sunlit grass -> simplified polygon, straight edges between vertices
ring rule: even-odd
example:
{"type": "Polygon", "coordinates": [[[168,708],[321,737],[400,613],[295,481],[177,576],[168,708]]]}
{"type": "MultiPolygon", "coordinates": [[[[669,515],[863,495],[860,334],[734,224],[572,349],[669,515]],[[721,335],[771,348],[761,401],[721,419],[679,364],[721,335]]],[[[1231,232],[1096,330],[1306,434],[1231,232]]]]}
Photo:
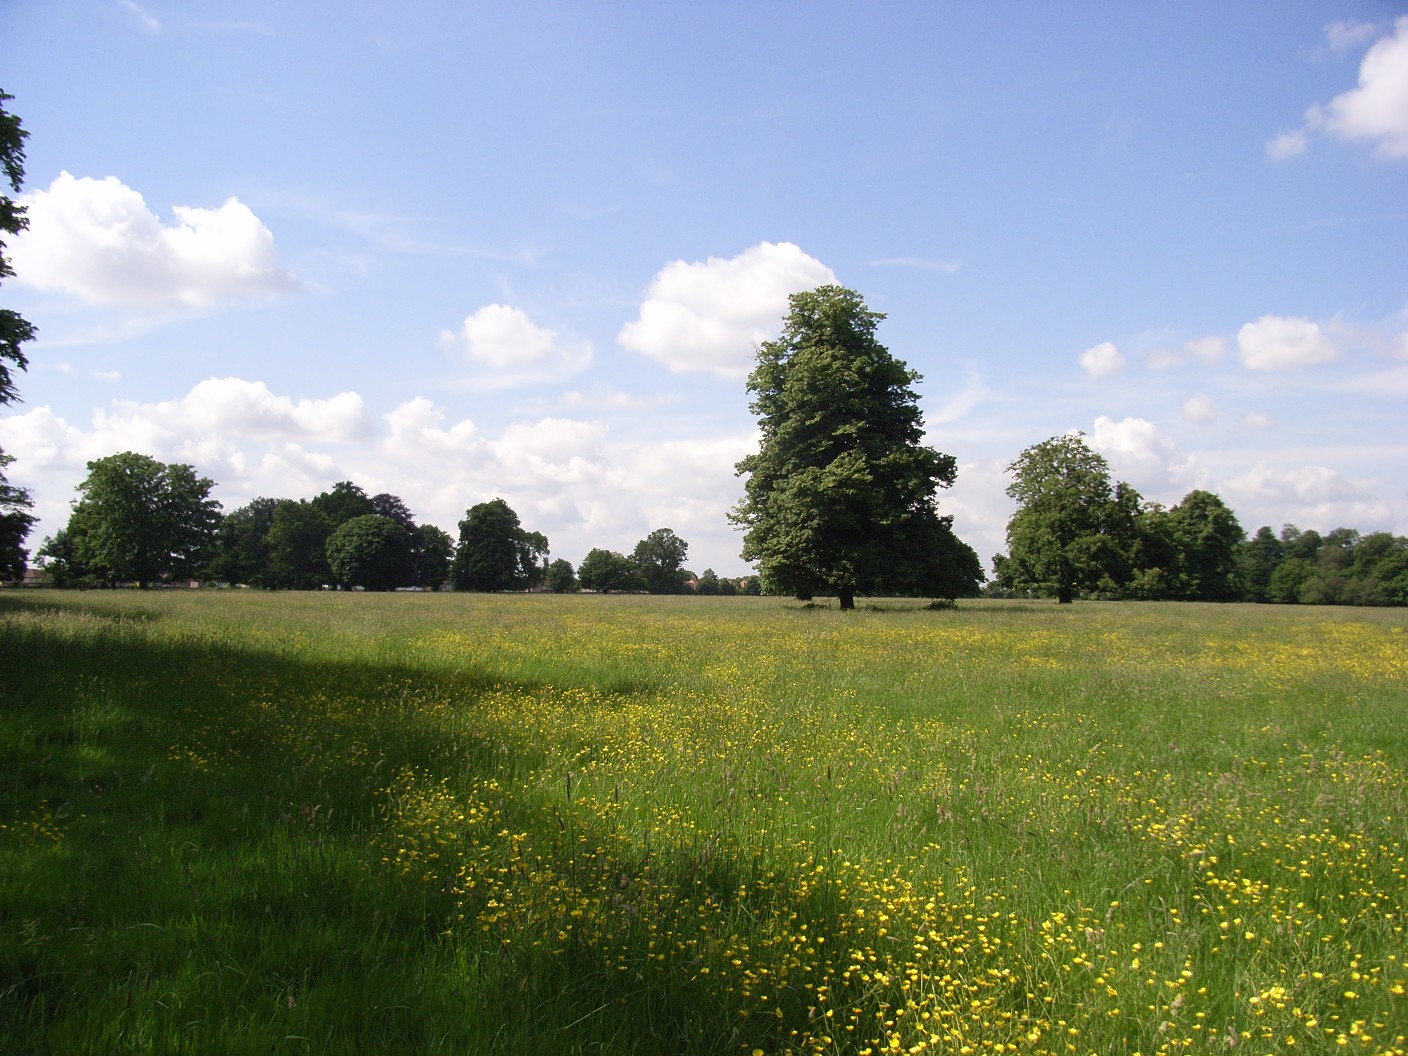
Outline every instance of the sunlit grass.
{"type": "Polygon", "coordinates": [[[960,1052],[1407,1052],[1408,635],[1394,610],[972,603],[935,613],[901,601],[850,614],[773,599],[295,595],[232,593],[9,594],[0,599],[0,1030],[22,1052],[960,1052]]]}

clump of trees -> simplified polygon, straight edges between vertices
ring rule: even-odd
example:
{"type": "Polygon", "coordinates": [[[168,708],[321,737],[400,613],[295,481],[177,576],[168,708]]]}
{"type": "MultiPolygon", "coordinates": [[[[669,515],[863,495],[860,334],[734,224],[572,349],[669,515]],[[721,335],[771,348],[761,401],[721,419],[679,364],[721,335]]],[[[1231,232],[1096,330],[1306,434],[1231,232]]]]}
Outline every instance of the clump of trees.
{"type": "Polygon", "coordinates": [[[1166,600],[1382,605],[1408,605],[1408,539],[1381,532],[1364,535],[1342,527],[1324,536],[1286,524],[1279,537],[1265,526],[1248,539],[1234,514],[1216,494],[1198,488],[1170,509],[1142,499],[1130,485],[1111,480],[1107,462],[1076,432],[1052,438],[1025,450],[1008,468],[1014,479],[1006,492],[1019,503],[1007,529],[1009,553],[995,556],[994,592],[1056,598],[1064,604],[1080,596],[1166,600]]]}

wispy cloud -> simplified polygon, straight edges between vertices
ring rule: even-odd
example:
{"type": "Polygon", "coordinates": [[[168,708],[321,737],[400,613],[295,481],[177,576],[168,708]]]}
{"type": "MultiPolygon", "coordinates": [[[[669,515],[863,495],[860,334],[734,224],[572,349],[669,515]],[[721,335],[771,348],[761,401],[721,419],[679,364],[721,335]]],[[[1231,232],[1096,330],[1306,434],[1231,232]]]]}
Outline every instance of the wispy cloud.
{"type": "Polygon", "coordinates": [[[956,273],[961,266],[957,262],[911,257],[890,257],[872,260],[868,262],[870,267],[896,267],[947,273],[956,273]]]}
{"type": "Polygon", "coordinates": [[[132,0],[120,0],[120,6],[132,15],[142,30],[153,34],[161,32],[162,27],[160,22],[146,10],[132,0]]]}

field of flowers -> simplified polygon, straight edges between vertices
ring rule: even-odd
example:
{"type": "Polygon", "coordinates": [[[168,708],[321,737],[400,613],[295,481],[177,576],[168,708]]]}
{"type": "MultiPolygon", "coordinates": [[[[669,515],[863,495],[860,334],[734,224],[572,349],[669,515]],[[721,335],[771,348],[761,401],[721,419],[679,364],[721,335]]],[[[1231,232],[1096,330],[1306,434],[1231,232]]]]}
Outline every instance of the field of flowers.
{"type": "Polygon", "coordinates": [[[1408,615],[1391,610],[1132,604],[967,603],[944,612],[895,601],[850,614],[779,599],[134,593],[0,595],[0,1033],[20,1052],[1028,1053],[1408,1052],[1408,615]]]}

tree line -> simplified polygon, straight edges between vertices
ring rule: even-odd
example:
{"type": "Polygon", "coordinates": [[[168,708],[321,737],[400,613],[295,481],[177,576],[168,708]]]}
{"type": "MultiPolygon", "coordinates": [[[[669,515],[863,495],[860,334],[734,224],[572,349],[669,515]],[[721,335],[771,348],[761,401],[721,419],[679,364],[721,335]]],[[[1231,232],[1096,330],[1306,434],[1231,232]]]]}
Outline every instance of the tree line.
{"type": "Polygon", "coordinates": [[[1076,597],[1408,606],[1408,538],[1382,532],[1364,533],[1340,527],[1324,535],[1285,524],[1278,534],[1265,525],[1248,538],[1235,515],[1215,493],[1194,489],[1172,508],[1144,500],[1129,484],[1112,481],[1106,460],[1088,447],[1080,433],[1070,433],[1027,448],[1008,468],[1014,479],[1006,493],[1019,504],[1007,528],[1008,554],[994,556],[995,579],[987,591],[993,595],[1054,597],[1068,603],[1076,597]]]}
{"type": "Polygon", "coordinates": [[[512,591],[526,590],[724,594],[757,592],[756,581],[724,579],[708,569],[699,577],[684,566],[689,544],[667,527],[652,531],[629,555],[593,548],[576,570],[565,558],[548,562],[549,544],[543,533],[527,530],[502,497],[471,506],[459,524],[458,542],[435,525],[419,524],[400,496],[385,493],[370,495],[354,482],[342,481],[310,499],[259,498],[225,515],[210,494],[214,483],[183,464],[165,464],[140,453],[125,452],[92,461],[66,526],[44,542],[38,553],[53,584],[62,587],[148,586],[202,580],[256,588],[304,590],[334,587],[381,591],[401,588],[512,591]]]}

